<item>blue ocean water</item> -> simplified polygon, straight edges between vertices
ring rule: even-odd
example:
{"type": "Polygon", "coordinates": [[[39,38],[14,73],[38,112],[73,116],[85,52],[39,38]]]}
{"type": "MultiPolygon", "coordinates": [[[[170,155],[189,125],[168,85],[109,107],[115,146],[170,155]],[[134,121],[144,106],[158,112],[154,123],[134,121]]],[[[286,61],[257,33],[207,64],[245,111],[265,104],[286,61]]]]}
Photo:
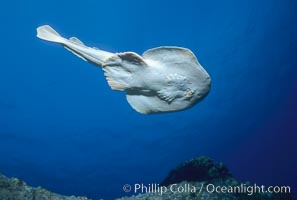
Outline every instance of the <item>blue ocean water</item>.
{"type": "Polygon", "coordinates": [[[99,1],[92,0],[80,1],[22,1],[18,0],[2,5],[0,16],[3,21],[1,31],[0,98],[0,172],[8,176],[15,176],[34,186],[41,186],[62,194],[86,195],[95,199],[110,199],[126,195],[122,190],[123,184],[146,183],[158,183],[179,163],[197,156],[206,155],[226,164],[234,176],[240,180],[269,185],[290,185],[296,195],[297,189],[296,159],[297,129],[297,12],[297,0],[242,0],[211,1],[183,0],[159,1],[155,0],[99,1]],[[36,38],[36,27],[48,23],[64,36],[76,36],[88,45],[114,52],[133,51],[140,54],[150,48],[166,45],[187,47],[193,51],[202,65],[209,73],[212,79],[212,88],[208,96],[193,108],[180,112],[156,115],[142,115],[132,110],[126,101],[124,93],[112,91],[108,86],[101,70],[77,58],[60,46],[42,41],[36,38]]]}

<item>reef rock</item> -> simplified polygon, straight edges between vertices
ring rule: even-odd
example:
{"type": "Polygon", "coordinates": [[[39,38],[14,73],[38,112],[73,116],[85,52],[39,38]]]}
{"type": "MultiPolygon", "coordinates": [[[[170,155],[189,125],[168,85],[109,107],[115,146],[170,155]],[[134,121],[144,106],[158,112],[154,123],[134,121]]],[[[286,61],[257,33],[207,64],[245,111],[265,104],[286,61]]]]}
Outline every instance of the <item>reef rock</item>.
{"type": "Polygon", "coordinates": [[[65,196],[54,193],[40,187],[35,188],[29,186],[24,182],[16,178],[8,178],[1,174],[0,175],[0,199],[3,200],[89,200],[89,199],[85,197],[65,196]]]}
{"type": "Polygon", "coordinates": [[[185,162],[179,165],[169,173],[167,177],[161,182],[161,185],[167,186],[174,183],[178,183],[182,181],[207,181],[215,179],[225,179],[233,177],[227,168],[223,163],[214,163],[214,161],[208,157],[204,156],[202,156],[185,162]]]}

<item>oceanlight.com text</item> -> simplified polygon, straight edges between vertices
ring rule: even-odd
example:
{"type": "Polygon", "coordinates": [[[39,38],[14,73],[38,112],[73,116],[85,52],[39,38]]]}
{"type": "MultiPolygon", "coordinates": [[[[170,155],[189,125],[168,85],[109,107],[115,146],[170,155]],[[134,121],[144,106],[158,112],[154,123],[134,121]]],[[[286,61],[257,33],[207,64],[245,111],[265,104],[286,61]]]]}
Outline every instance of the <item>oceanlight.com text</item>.
{"type": "Polygon", "coordinates": [[[205,192],[210,193],[221,193],[228,194],[226,193],[235,194],[245,194],[250,195],[263,193],[286,194],[290,194],[291,190],[290,186],[267,186],[254,184],[252,185],[243,184],[237,185],[222,185],[206,184],[202,183],[199,185],[192,185],[188,183],[184,184],[173,184],[169,186],[165,187],[155,183],[149,184],[137,183],[133,185],[126,184],[123,186],[123,190],[128,193],[129,192],[133,192],[134,194],[141,193],[154,193],[158,195],[162,195],[166,193],[200,193],[205,192]]]}
{"type": "Polygon", "coordinates": [[[274,194],[282,193],[286,194],[285,193],[289,194],[291,191],[291,190],[290,186],[270,186],[266,187],[263,185],[259,186],[256,184],[250,185],[242,184],[234,186],[216,186],[212,184],[207,184],[205,190],[209,193],[243,193],[248,195],[252,195],[258,193],[276,193],[274,194]]]}

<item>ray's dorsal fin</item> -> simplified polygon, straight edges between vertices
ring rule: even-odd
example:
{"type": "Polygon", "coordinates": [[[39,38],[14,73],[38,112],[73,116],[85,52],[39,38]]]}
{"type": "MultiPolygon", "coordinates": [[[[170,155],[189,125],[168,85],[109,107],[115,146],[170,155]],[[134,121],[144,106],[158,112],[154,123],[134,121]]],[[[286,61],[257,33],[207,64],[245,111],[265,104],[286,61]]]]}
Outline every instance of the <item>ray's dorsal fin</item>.
{"type": "Polygon", "coordinates": [[[125,62],[130,62],[131,64],[138,65],[146,65],[145,62],[142,57],[137,54],[133,52],[128,52],[124,53],[121,53],[117,55],[125,62]]]}
{"type": "MultiPolygon", "coordinates": [[[[77,45],[79,45],[83,47],[86,47],[86,45],[81,41],[77,38],[76,37],[72,37],[68,39],[70,40],[69,41],[77,45]]],[[[84,60],[85,61],[87,61],[87,59],[86,59],[81,55],[70,48],[66,46],[64,46],[64,48],[71,52],[75,55],[84,60]]]]}
{"type": "Polygon", "coordinates": [[[145,58],[158,61],[165,63],[177,63],[185,61],[192,62],[198,65],[200,65],[197,59],[193,53],[189,49],[180,47],[168,46],[161,46],[163,47],[159,47],[151,49],[150,49],[144,52],[142,56],[145,58]]]}
{"type": "Polygon", "coordinates": [[[82,46],[86,46],[82,41],[75,37],[71,37],[70,39],[69,37],[69,41],[73,42],[74,43],[82,46]]]}

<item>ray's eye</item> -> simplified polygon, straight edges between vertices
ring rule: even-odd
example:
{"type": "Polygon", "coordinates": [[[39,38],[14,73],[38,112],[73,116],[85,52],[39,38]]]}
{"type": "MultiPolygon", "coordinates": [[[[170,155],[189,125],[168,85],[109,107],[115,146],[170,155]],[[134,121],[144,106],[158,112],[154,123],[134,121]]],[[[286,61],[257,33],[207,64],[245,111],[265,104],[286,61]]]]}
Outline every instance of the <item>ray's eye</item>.
{"type": "Polygon", "coordinates": [[[186,98],[190,98],[194,95],[194,91],[192,89],[188,88],[187,88],[185,92],[185,96],[186,98]]]}

